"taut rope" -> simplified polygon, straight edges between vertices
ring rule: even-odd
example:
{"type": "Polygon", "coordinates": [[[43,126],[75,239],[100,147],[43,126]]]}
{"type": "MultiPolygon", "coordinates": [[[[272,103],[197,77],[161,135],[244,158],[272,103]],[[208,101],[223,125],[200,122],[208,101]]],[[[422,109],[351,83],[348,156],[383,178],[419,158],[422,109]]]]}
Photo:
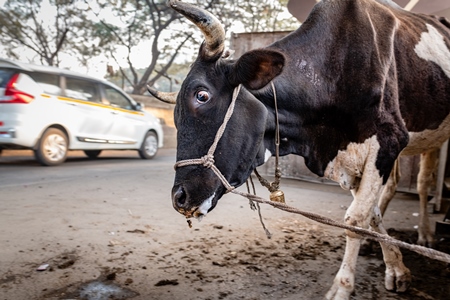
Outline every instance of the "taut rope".
{"type": "Polygon", "coordinates": [[[268,204],[274,207],[288,212],[302,215],[310,219],[320,223],[333,226],[351,231],[360,235],[374,240],[380,242],[393,245],[410,250],[427,257],[445,262],[450,263],[450,255],[433,249],[422,246],[409,244],[398,240],[388,235],[380,233],[359,227],[351,226],[317,214],[303,211],[280,202],[270,201],[255,195],[234,190],[231,192],[247,198],[252,201],[260,203],[268,204]]]}

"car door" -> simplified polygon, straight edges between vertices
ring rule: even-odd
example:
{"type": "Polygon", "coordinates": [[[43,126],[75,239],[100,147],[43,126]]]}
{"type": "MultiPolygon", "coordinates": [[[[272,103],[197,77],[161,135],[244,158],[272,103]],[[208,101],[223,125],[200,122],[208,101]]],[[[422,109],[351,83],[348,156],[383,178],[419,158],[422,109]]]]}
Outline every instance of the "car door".
{"type": "Polygon", "coordinates": [[[147,123],[144,113],[136,109],[136,104],[121,92],[117,89],[109,85],[103,84],[103,89],[105,101],[109,102],[111,106],[115,111],[115,117],[113,127],[111,131],[112,138],[116,140],[118,145],[122,145],[121,148],[131,148],[138,149],[143,139],[149,125],[147,123]]]}
{"type": "Polygon", "coordinates": [[[73,148],[82,149],[101,149],[107,144],[112,130],[115,117],[115,111],[108,105],[102,102],[101,89],[100,83],[95,81],[87,79],[65,76],[65,96],[64,100],[66,104],[72,107],[74,112],[73,119],[71,123],[72,128],[70,128],[73,138],[73,148]]]}

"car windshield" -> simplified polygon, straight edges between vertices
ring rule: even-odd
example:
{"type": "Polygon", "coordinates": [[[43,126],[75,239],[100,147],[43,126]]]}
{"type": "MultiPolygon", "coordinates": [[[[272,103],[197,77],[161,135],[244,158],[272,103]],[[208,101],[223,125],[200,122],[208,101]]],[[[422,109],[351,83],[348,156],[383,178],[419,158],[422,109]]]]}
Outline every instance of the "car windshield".
{"type": "Polygon", "coordinates": [[[105,86],[105,96],[107,100],[112,106],[121,108],[129,110],[133,110],[133,106],[129,99],[128,99],[118,91],[115,89],[111,87],[107,86],[105,86]]]}

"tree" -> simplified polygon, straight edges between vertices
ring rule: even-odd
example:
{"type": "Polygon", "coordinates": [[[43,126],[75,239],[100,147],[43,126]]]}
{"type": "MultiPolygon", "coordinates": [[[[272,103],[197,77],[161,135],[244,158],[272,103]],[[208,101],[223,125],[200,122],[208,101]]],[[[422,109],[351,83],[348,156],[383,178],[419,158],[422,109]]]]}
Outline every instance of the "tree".
{"type": "MultiPolygon", "coordinates": [[[[146,85],[152,85],[162,77],[171,79],[168,73],[176,58],[182,54],[191,60],[203,38],[198,29],[183,17],[167,6],[166,0],[137,0],[131,1],[125,0],[115,2],[117,9],[114,14],[123,20],[126,25],[122,28],[113,26],[105,19],[100,18],[101,14],[98,14],[103,32],[108,30],[111,37],[109,53],[119,66],[120,75],[132,86],[132,93],[141,94],[146,90],[146,85]],[[131,58],[133,51],[142,39],[151,39],[151,46],[149,50],[150,62],[144,69],[143,73],[139,74],[138,69],[144,66],[134,64],[131,58]],[[126,48],[126,66],[120,66],[117,54],[118,47],[126,48]],[[126,73],[125,68],[131,72],[126,73]]],[[[280,30],[292,29],[292,24],[299,25],[293,17],[285,18],[278,17],[286,10],[286,6],[282,6],[279,1],[275,0],[241,1],[217,0],[202,1],[196,0],[197,5],[205,8],[217,16],[227,29],[237,21],[247,31],[280,30]]],[[[104,0],[103,7],[112,1],[104,0]]]]}
{"type": "MultiPolygon", "coordinates": [[[[115,2],[115,6],[114,14],[117,18],[121,19],[123,23],[122,27],[112,25],[106,18],[102,17],[101,10],[95,14],[99,17],[98,31],[107,32],[110,38],[108,44],[105,48],[109,54],[116,62],[119,66],[119,71],[121,75],[133,88],[132,93],[137,94],[142,94],[146,89],[147,84],[152,85],[160,78],[167,75],[167,71],[173,63],[180,51],[192,35],[183,33],[175,33],[170,36],[163,36],[163,32],[175,21],[181,17],[167,6],[165,0],[156,1],[154,0],[135,0],[133,1],[125,0],[115,2]],[[150,60],[149,64],[145,67],[143,74],[139,74],[138,69],[144,66],[135,64],[131,58],[133,51],[139,44],[143,40],[151,40],[151,45],[149,53],[150,60]],[[125,67],[120,66],[118,55],[118,48],[126,49],[125,59],[127,63],[126,69],[129,69],[129,73],[125,72],[125,67]],[[157,68],[159,61],[165,61],[165,63],[157,68]]],[[[99,7],[107,7],[112,1],[105,0],[99,7]]]]}
{"type": "Polygon", "coordinates": [[[87,58],[97,54],[100,49],[85,44],[86,32],[90,26],[90,22],[86,14],[87,7],[80,1],[74,0],[7,0],[3,8],[0,9],[0,41],[6,51],[8,56],[15,59],[22,59],[18,50],[26,49],[36,55],[41,63],[52,66],[58,66],[60,62],[60,54],[64,51],[86,62],[87,58]]]}
{"type": "Polygon", "coordinates": [[[245,32],[263,32],[270,31],[293,30],[300,26],[296,19],[287,12],[287,2],[290,0],[268,0],[246,1],[233,0],[231,1],[225,1],[226,3],[223,8],[214,14],[224,23],[226,28],[230,26],[234,23],[240,23],[245,32]]]}

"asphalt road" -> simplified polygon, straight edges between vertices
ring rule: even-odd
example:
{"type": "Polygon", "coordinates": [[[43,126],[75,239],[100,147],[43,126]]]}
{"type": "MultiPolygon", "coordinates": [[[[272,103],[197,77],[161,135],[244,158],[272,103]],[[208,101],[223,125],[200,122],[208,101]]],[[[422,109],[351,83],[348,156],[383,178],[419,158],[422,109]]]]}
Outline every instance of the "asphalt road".
{"type": "Polygon", "coordinates": [[[120,221],[130,218],[144,220],[155,227],[162,226],[161,230],[170,231],[178,227],[187,228],[186,220],[171,207],[170,193],[174,175],[175,149],[166,149],[162,148],[154,159],[148,160],[141,159],[136,151],[105,151],[96,159],[88,159],[82,151],[71,151],[66,163],[53,167],[44,167],[36,162],[31,151],[3,151],[0,161],[0,201],[1,205],[0,216],[0,244],[14,236],[24,237],[21,241],[14,241],[18,247],[28,247],[27,240],[38,236],[44,240],[52,237],[56,239],[61,236],[60,229],[68,225],[86,227],[86,233],[92,234],[85,225],[93,219],[104,222],[103,232],[114,231],[120,221]],[[47,236],[40,234],[47,231],[47,236]]]}
{"type": "Polygon", "coordinates": [[[95,159],[90,159],[81,151],[70,151],[66,162],[56,167],[45,167],[40,165],[35,159],[32,151],[26,150],[4,150],[0,157],[0,189],[6,187],[27,184],[35,184],[43,181],[48,182],[57,182],[67,180],[73,180],[80,176],[84,176],[95,173],[104,176],[106,173],[111,175],[117,171],[122,172],[130,172],[135,173],[143,169],[147,169],[151,174],[170,175],[167,171],[174,162],[175,158],[175,149],[166,149],[164,148],[159,150],[157,156],[151,160],[145,160],[141,159],[136,151],[103,151],[99,157],[95,159]]]}

